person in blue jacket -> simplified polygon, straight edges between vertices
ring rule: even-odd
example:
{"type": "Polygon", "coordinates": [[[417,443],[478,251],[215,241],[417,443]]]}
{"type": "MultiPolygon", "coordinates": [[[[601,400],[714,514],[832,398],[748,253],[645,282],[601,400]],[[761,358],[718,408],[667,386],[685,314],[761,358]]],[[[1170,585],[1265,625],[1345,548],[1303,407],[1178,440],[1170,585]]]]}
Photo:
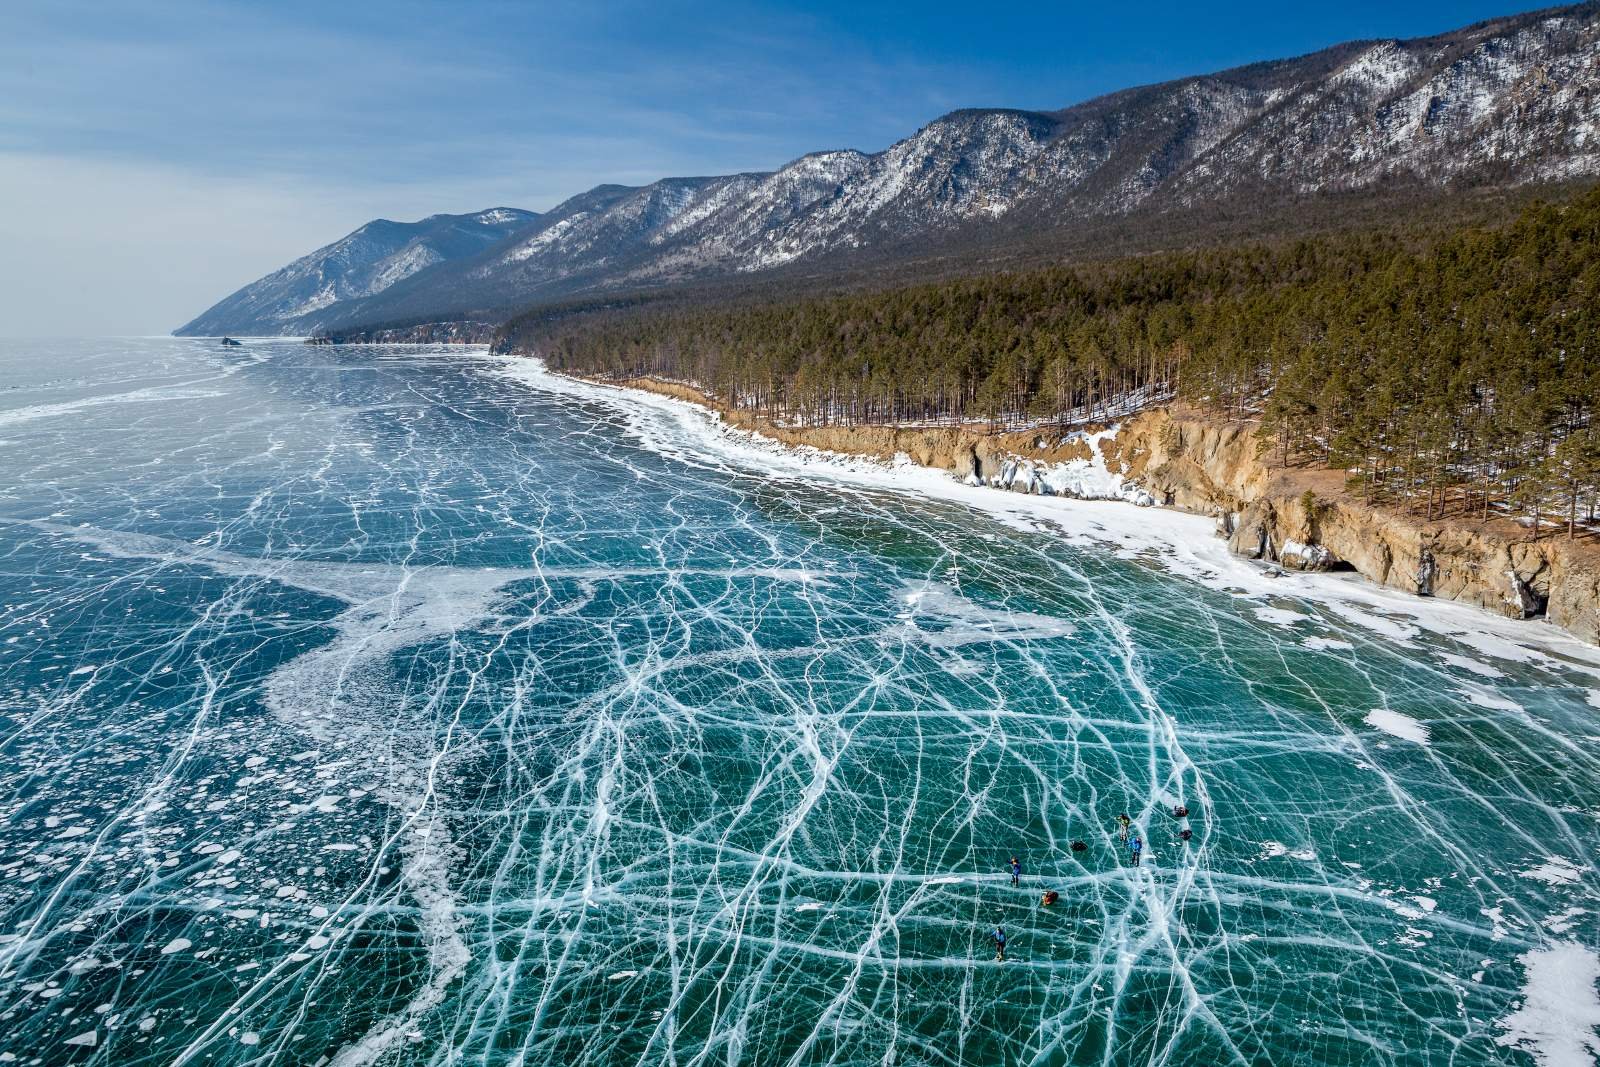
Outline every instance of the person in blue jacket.
{"type": "Polygon", "coordinates": [[[1011,881],[1011,885],[1015,887],[1019,886],[1021,868],[1020,861],[1014,856],[1010,859],[1011,881]]]}
{"type": "Polygon", "coordinates": [[[1002,928],[997,924],[993,930],[991,936],[996,945],[996,961],[1005,961],[1006,935],[1002,928]]]}
{"type": "Polygon", "coordinates": [[[1129,845],[1133,865],[1139,865],[1142,851],[1142,841],[1136,832],[1130,836],[1129,845]]]}

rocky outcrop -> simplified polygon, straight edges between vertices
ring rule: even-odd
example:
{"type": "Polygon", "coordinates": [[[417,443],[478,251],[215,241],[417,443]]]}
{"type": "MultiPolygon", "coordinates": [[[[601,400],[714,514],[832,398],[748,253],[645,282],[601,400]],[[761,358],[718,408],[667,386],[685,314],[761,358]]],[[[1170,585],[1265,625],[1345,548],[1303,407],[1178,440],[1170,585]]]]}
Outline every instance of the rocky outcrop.
{"type": "Polygon", "coordinates": [[[1267,467],[1259,461],[1254,424],[1191,416],[1165,407],[1144,411],[1128,420],[1114,439],[1103,446],[1109,463],[1125,465],[1128,476],[1149,491],[1159,504],[1201,514],[1219,515],[1241,509],[1242,504],[1266,495],[1271,478],[1267,467]]]}
{"type": "Polygon", "coordinates": [[[1570,556],[1559,560],[1551,579],[1546,605],[1546,614],[1551,621],[1587,641],[1600,644],[1600,566],[1592,556],[1579,559],[1570,556]]]}
{"type": "Polygon", "coordinates": [[[1593,567],[1592,553],[1557,536],[1534,541],[1512,539],[1497,531],[1428,522],[1347,501],[1317,502],[1310,507],[1298,500],[1271,495],[1248,503],[1242,512],[1229,516],[1229,545],[1234,551],[1299,569],[1351,568],[1376,583],[1420,595],[1465,602],[1513,618],[1547,617],[1586,640],[1600,642],[1600,575],[1593,567]],[[1295,546],[1310,544],[1322,549],[1319,566],[1305,566],[1295,546]]]}
{"type": "Polygon", "coordinates": [[[1464,602],[1512,618],[1546,617],[1585,640],[1600,643],[1600,561],[1594,548],[1554,535],[1530,542],[1527,532],[1509,522],[1428,521],[1407,513],[1366,505],[1344,492],[1342,471],[1275,468],[1260,456],[1253,425],[1155,409],[1132,419],[1117,439],[1124,455],[1133,457],[1129,473],[1163,504],[1218,517],[1218,531],[1233,552],[1303,571],[1353,570],[1377,584],[1419,595],[1464,602]]]}
{"type": "Polygon", "coordinates": [[[1037,430],[993,435],[979,426],[945,427],[843,426],[803,427],[778,424],[724,404],[686,383],[631,378],[621,383],[713,407],[730,424],[788,444],[889,459],[902,455],[919,464],[948,470],[961,479],[1010,491],[1119,499],[1160,505],[1217,518],[1217,531],[1235,553],[1301,571],[1351,570],[1378,584],[1415,594],[1462,602],[1512,618],[1546,617],[1584,640],[1600,644],[1600,551],[1554,536],[1531,542],[1524,529],[1504,520],[1479,523],[1425,521],[1413,515],[1367,505],[1345,492],[1343,471],[1277,467],[1262,456],[1253,422],[1221,419],[1178,406],[1145,410],[1118,425],[1065,435],[1037,430]],[[1061,472],[1098,469],[1095,478],[1072,479],[1061,472]]]}

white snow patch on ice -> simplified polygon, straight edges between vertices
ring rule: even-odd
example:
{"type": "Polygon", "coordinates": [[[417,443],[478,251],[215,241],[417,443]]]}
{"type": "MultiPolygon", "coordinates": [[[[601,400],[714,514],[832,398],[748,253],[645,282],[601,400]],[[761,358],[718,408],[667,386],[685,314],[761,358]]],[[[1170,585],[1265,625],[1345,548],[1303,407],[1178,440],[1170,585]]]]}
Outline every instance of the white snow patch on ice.
{"type": "Polygon", "coordinates": [[[1600,1025],[1600,997],[1595,986],[1600,977],[1600,958],[1590,949],[1575,943],[1561,942],[1542,949],[1534,949],[1518,957],[1527,971],[1520,1006],[1498,1023],[1503,1033],[1495,1039],[1501,1047],[1518,1048],[1531,1054],[1541,1067],[1591,1067],[1600,1057],[1600,1040],[1595,1031],[1600,1025]]]}
{"type": "Polygon", "coordinates": [[[1563,857],[1551,856],[1543,863],[1520,873],[1522,877],[1540,881],[1552,886],[1567,885],[1577,882],[1584,872],[1593,869],[1586,866],[1582,867],[1563,857]]]}
{"type": "Polygon", "coordinates": [[[1280,608],[1262,607],[1255,610],[1256,617],[1267,623],[1280,626],[1286,626],[1303,621],[1311,621],[1312,617],[1305,614],[1280,608]]]}
{"type": "Polygon", "coordinates": [[[1355,647],[1351,642],[1335,638],[1321,637],[1310,637],[1301,642],[1304,648],[1314,651],[1336,651],[1351,650],[1355,647]]]}
{"type": "Polygon", "coordinates": [[[1424,746],[1430,743],[1431,730],[1428,726],[1408,715],[1388,709],[1373,709],[1364,717],[1364,722],[1389,735],[1424,746]]]}
{"type": "Polygon", "coordinates": [[[1549,916],[1541,923],[1545,928],[1556,934],[1565,934],[1569,932],[1579,917],[1588,913],[1587,909],[1580,907],[1569,907],[1563,911],[1549,916]]]}
{"type": "Polygon", "coordinates": [[[1477,687],[1456,690],[1457,695],[1477,706],[1492,710],[1507,711],[1521,713],[1526,711],[1521,705],[1496,693],[1477,687]]]}
{"type": "Polygon", "coordinates": [[[1486,663],[1466,657],[1447,653],[1441,655],[1440,659],[1446,663],[1486,678],[1496,679],[1505,677],[1504,672],[1486,663]]]}
{"type": "Polygon", "coordinates": [[[1073,623],[1046,615],[985,607],[963,596],[948,586],[932,583],[904,589],[899,597],[907,609],[899,614],[905,621],[899,632],[934,647],[949,649],[975,644],[1024,640],[1044,640],[1070,635],[1074,630],[1073,623]]]}

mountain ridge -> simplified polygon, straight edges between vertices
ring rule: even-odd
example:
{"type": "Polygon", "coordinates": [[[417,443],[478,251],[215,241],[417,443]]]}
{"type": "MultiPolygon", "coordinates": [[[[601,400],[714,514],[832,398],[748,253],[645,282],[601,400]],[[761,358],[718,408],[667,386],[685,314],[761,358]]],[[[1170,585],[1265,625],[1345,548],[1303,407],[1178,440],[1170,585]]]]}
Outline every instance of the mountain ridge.
{"type": "Polygon", "coordinates": [[[1349,41],[1299,56],[1114,91],[1056,111],[968,107],[947,113],[876,154],[840,148],[804,154],[774,171],[668,178],[642,186],[601,185],[569,198],[493,244],[405,272],[388,284],[319,306],[295,322],[323,328],[460,313],[494,319],[526,304],[597,293],[657,288],[710,279],[779,278],[786,272],[908,262],[946,248],[996,255],[1021,241],[1059,240],[1121,220],[1155,226],[1226,205],[1287,215],[1302,198],[1405,189],[1431,196],[1461,186],[1509,187],[1590,179],[1600,174],[1600,4],[1590,3],[1496,18],[1424,38],[1349,41]]]}
{"type": "Polygon", "coordinates": [[[462,215],[434,214],[411,224],[378,218],[239,290],[174,332],[179,335],[254,334],[291,334],[310,331],[318,312],[341,303],[380,292],[409,276],[437,264],[466,256],[523,228],[539,217],[536,213],[504,206],[462,215]]]}

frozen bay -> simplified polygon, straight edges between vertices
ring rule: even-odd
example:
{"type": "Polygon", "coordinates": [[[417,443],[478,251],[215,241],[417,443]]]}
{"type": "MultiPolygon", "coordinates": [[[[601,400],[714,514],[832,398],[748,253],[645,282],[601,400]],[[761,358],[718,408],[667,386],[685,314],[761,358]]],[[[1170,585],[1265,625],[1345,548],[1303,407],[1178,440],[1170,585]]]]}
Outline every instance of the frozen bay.
{"type": "Polygon", "coordinates": [[[1120,504],[1014,499],[919,472],[866,470],[747,447],[683,405],[578,385],[474,352],[157,340],[0,344],[0,1063],[1190,1063],[1459,1064],[1592,1062],[1599,1047],[1600,656],[1551,632],[1322,578],[1269,579],[1203,540],[1206,522],[1120,504]],[[1114,832],[1117,812],[1131,813],[1148,846],[1134,868],[1114,832]],[[994,963],[989,929],[1008,931],[1008,960],[994,963]]]}

